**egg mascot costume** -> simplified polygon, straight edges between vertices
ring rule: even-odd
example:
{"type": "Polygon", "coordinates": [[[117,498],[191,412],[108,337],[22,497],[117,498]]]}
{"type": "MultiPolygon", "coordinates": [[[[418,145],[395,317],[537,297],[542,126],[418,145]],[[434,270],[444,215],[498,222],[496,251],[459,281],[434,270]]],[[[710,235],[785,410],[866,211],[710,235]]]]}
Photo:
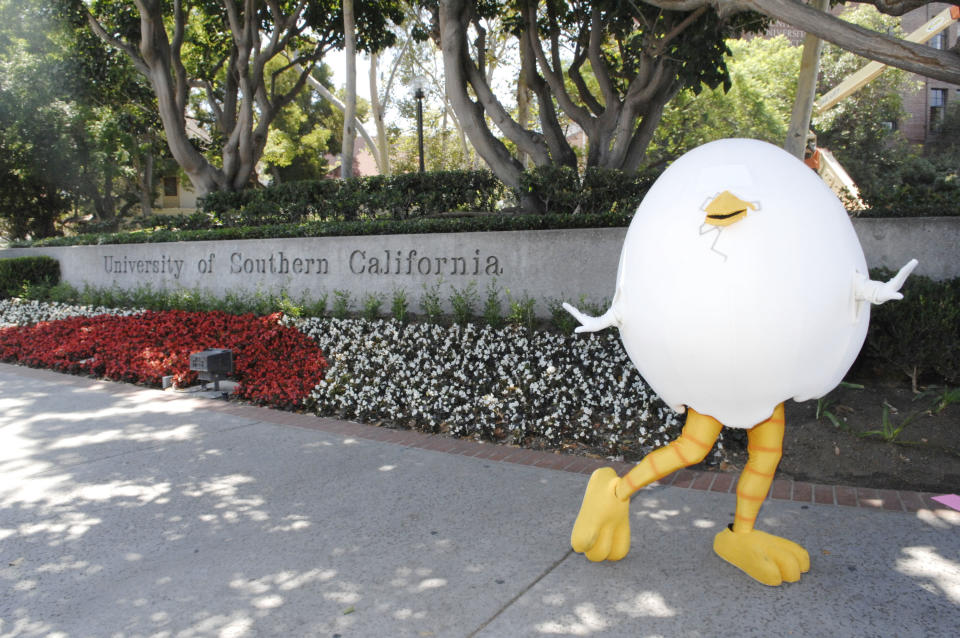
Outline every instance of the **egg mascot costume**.
{"type": "Polygon", "coordinates": [[[573,549],[593,561],[622,559],[630,549],[629,498],[635,491],[683,467],[700,462],[711,449],[723,426],[748,430],[748,460],[738,480],[735,520],[715,537],[714,550],[721,557],[767,586],[796,581],[809,569],[809,554],[798,544],[753,528],[781,457],[784,428],[784,401],[819,398],[837,386],[853,363],[865,339],[871,303],[903,298],[897,291],[918,262],[910,261],[889,283],[871,281],[861,247],[843,205],[819,177],[796,158],[772,144],[748,139],[727,139],[705,144],[680,157],[659,177],[641,203],[625,235],[611,308],[599,317],[587,316],[568,304],[563,306],[581,323],[576,332],[592,332],[616,325],[629,356],[651,388],[673,409],[687,414],[681,435],[665,447],[653,451],[621,478],[610,467],[597,470],[590,478],[571,537],[573,549]]]}

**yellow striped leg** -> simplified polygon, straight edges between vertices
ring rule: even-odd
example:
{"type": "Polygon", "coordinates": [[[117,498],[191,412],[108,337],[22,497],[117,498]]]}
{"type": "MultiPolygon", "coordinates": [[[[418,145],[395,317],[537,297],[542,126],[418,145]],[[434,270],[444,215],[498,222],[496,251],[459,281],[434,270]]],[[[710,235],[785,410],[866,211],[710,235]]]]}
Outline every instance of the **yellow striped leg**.
{"type": "Polygon", "coordinates": [[[758,425],[748,431],[748,460],[741,474],[737,487],[737,504],[733,532],[738,533],[752,531],[763,502],[766,498],[782,455],[782,445],[784,433],[784,406],[779,404],[769,419],[758,425]]]}
{"type": "Polygon", "coordinates": [[[701,462],[713,446],[723,426],[720,422],[710,416],[701,414],[688,407],[686,421],[680,436],[666,446],[653,451],[646,456],[620,480],[616,488],[616,496],[624,501],[635,492],[650,483],[666,476],[677,470],[701,462]]]}
{"type": "Polygon", "coordinates": [[[789,540],[754,529],[756,518],[768,492],[781,457],[784,428],[784,411],[781,403],[769,419],[748,431],[748,461],[741,475],[737,488],[737,504],[734,524],[717,534],[714,540],[714,549],[718,555],[763,584],[777,586],[784,582],[796,582],[810,567],[809,554],[803,547],[789,540]]]}

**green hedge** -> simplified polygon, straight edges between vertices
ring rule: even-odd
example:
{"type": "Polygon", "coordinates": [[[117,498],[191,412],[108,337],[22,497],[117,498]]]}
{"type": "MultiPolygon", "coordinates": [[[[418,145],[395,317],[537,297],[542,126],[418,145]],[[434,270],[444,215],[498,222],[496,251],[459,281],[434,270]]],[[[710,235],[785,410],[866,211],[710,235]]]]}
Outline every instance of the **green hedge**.
{"type": "Polygon", "coordinates": [[[238,192],[218,192],[209,194],[201,201],[201,211],[215,224],[225,226],[248,226],[305,222],[309,220],[352,220],[385,217],[399,219],[463,210],[483,211],[494,210],[504,195],[504,185],[488,171],[438,171],[352,178],[347,180],[327,180],[291,182],[260,189],[250,189],[238,192]]]}
{"type": "Polygon", "coordinates": [[[59,263],[56,259],[45,256],[28,256],[15,258],[0,259],[0,298],[6,298],[19,295],[25,288],[38,285],[56,285],[60,280],[60,268],[59,263]]]}
{"type": "Polygon", "coordinates": [[[454,219],[432,218],[416,218],[405,220],[377,219],[354,221],[311,222],[299,224],[282,224],[270,226],[243,226],[196,230],[170,228],[119,233],[78,235],[69,237],[56,237],[28,242],[13,242],[13,247],[155,243],[179,241],[194,241],[367,235],[505,231],[613,227],[628,226],[633,214],[632,210],[605,214],[549,215],[544,216],[496,214],[454,219]]]}
{"type": "Polygon", "coordinates": [[[856,214],[861,217],[931,217],[960,216],[960,187],[950,187],[937,190],[921,190],[908,186],[898,189],[896,194],[887,198],[882,205],[878,205],[856,214]]]}
{"type": "Polygon", "coordinates": [[[601,214],[611,212],[634,212],[657,176],[652,174],[630,174],[618,170],[593,167],[587,168],[582,177],[570,167],[554,166],[544,166],[525,171],[521,176],[521,189],[538,197],[543,204],[545,214],[601,214]]]}
{"type": "MultiPolygon", "coordinates": [[[[927,379],[954,384],[960,382],[960,278],[944,281],[935,281],[923,276],[911,275],[902,288],[903,300],[885,303],[872,309],[870,329],[867,336],[865,354],[895,372],[901,372],[916,379],[927,379]]],[[[893,276],[892,272],[884,270],[871,271],[871,277],[876,280],[887,280],[893,276]]]]}
{"type": "MultiPolygon", "coordinates": [[[[158,215],[137,220],[142,230],[119,232],[89,232],[77,235],[11,243],[16,247],[148,243],[155,242],[481,231],[557,229],[628,226],[634,211],[656,178],[655,174],[627,174],[612,169],[588,168],[582,177],[568,167],[539,167],[523,173],[520,190],[536,196],[543,204],[545,215],[510,214],[504,207],[504,197],[511,195],[489,171],[449,171],[331,180],[291,182],[267,188],[211,193],[201,201],[201,209],[192,215],[171,216],[158,215]],[[468,218],[441,219],[430,216],[451,211],[500,211],[468,218]]],[[[960,215],[954,185],[948,184],[934,191],[943,195],[924,197],[902,188],[896,201],[858,214],[867,217],[960,215]]]]}

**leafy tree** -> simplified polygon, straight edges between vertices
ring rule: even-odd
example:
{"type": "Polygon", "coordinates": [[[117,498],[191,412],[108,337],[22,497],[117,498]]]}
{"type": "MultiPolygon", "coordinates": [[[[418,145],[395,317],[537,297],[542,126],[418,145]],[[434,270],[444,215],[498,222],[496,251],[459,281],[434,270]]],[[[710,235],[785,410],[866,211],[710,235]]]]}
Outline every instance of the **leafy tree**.
{"type": "MultiPolygon", "coordinates": [[[[863,199],[869,204],[880,204],[883,192],[899,166],[913,153],[894,125],[906,117],[901,95],[912,85],[907,72],[894,68],[887,68],[880,76],[828,111],[815,115],[812,126],[817,135],[818,145],[830,149],[858,185],[863,199]]],[[[825,93],[866,64],[863,58],[829,43],[822,52],[819,94],[825,93]]],[[[898,19],[881,14],[871,5],[862,5],[845,12],[842,17],[849,22],[870,30],[902,36],[898,19]]]]}
{"type": "Polygon", "coordinates": [[[780,145],[785,137],[797,82],[801,48],[793,46],[783,35],[769,39],[731,40],[727,42],[730,52],[727,63],[731,78],[731,89],[702,87],[698,94],[692,88],[681,91],[673,101],[665,107],[662,122],[654,137],[649,154],[651,164],[663,164],[699,145],[718,139],[732,137],[745,137],[763,140],[780,145]]]}
{"type": "Polygon", "coordinates": [[[70,210],[93,213],[97,220],[114,226],[118,216],[139,200],[149,205],[152,173],[150,153],[157,140],[150,113],[150,97],[124,59],[108,50],[84,28],[78,28],[78,0],[52,2],[1,0],[0,7],[0,151],[4,166],[3,212],[8,234],[42,236],[56,232],[56,223],[70,210]]]}
{"type": "MultiPolygon", "coordinates": [[[[339,135],[334,132],[342,132],[342,115],[336,114],[328,101],[320,98],[314,91],[302,91],[286,106],[279,113],[272,123],[262,159],[262,163],[275,182],[321,179],[330,170],[324,155],[340,153],[339,135]]],[[[325,64],[321,63],[314,68],[313,77],[317,81],[330,86],[331,69],[325,64]]],[[[277,82],[293,84],[296,80],[295,70],[288,70],[277,76],[277,82]]],[[[272,62],[271,66],[279,65],[279,62],[272,62]]]]}
{"type": "MultiPolygon", "coordinates": [[[[314,66],[328,51],[344,47],[342,4],[334,0],[313,1],[275,0],[94,0],[87,15],[91,29],[103,40],[125,53],[137,69],[147,78],[154,93],[170,152],[201,196],[215,190],[240,190],[249,184],[265,148],[271,122],[304,86],[314,66]],[[190,94],[197,90],[216,129],[208,132],[211,146],[205,154],[188,133],[188,118],[203,119],[197,111],[190,111],[190,94]],[[285,56],[290,56],[284,67],[298,68],[297,81],[285,91],[275,81],[280,71],[267,72],[268,61],[285,56]]],[[[396,38],[388,27],[402,18],[398,0],[373,0],[359,4],[356,18],[358,50],[375,51],[392,44],[396,38]]]]}
{"type": "MultiPolygon", "coordinates": [[[[723,137],[740,136],[761,139],[781,145],[790,119],[800,63],[801,47],[792,46],[784,37],[728,41],[731,54],[727,63],[733,81],[730,92],[706,88],[697,96],[689,90],[680,94],[665,110],[664,124],[657,133],[652,154],[663,163],[700,144],[723,137]]],[[[889,182],[898,165],[912,153],[890,124],[904,117],[901,94],[909,85],[908,75],[901,70],[888,68],[876,79],[829,110],[814,117],[812,126],[817,134],[819,144],[835,153],[869,200],[882,182],[889,182]]],[[[822,55],[819,93],[823,94],[864,65],[863,59],[834,45],[826,45],[822,55]]],[[[871,6],[863,5],[844,14],[845,19],[864,28],[896,34],[900,33],[896,19],[880,14],[871,6]]]]}
{"type": "MultiPolygon", "coordinates": [[[[722,20],[704,8],[689,12],[667,12],[643,4],[605,0],[591,2],[516,0],[505,4],[459,0],[442,0],[432,5],[433,19],[431,34],[443,50],[447,87],[456,115],[475,148],[500,179],[517,189],[523,166],[514,153],[490,129],[487,116],[517,150],[538,166],[553,165],[576,167],[578,159],[561,123],[561,114],[571,119],[585,134],[588,141],[586,165],[634,171],[640,166],[666,103],[683,87],[730,85],[724,62],[724,36],[762,25],[751,15],[722,20]],[[517,40],[523,60],[524,81],[536,98],[537,124],[526,128],[514,118],[491,88],[487,68],[487,27],[502,23],[517,40]]],[[[523,204],[529,208],[540,208],[528,195],[523,204]]]]}

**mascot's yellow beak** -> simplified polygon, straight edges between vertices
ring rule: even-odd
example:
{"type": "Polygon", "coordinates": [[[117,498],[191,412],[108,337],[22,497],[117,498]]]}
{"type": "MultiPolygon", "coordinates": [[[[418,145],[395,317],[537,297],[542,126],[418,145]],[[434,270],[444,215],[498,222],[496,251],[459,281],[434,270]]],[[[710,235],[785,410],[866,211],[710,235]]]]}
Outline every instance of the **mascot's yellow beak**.
{"type": "Polygon", "coordinates": [[[704,209],[707,213],[705,223],[716,226],[728,226],[746,217],[748,210],[757,210],[757,205],[753,203],[742,200],[728,191],[723,191],[712,200],[704,209]]]}

